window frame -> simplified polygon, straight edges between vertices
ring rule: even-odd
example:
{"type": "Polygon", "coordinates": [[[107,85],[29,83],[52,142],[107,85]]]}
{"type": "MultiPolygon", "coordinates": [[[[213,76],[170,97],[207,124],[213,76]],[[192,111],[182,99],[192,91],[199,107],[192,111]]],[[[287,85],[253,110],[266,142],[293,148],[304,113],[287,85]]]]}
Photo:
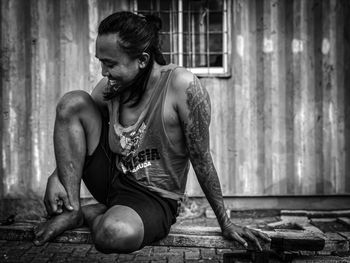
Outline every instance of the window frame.
{"type": "MultiPolygon", "coordinates": [[[[229,22],[231,19],[231,0],[221,0],[223,4],[223,19],[222,36],[223,34],[222,43],[222,55],[223,55],[221,67],[213,67],[209,66],[205,67],[185,67],[190,71],[198,76],[207,77],[231,77],[231,47],[230,43],[231,35],[231,26],[229,22]]],[[[178,58],[178,66],[184,66],[183,62],[184,58],[184,48],[183,39],[184,35],[183,14],[183,0],[177,0],[177,13],[178,19],[177,28],[177,32],[170,32],[173,33],[177,33],[178,35],[177,43],[176,44],[177,50],[170,50],[170,54],[177,54],[178,58]]],[[[138,7],[137,0],[132,0],[132,8],[133,12],[138,13],[138,7]]],[[[172,46],[169,48],[173,48],[172,46]]]]}

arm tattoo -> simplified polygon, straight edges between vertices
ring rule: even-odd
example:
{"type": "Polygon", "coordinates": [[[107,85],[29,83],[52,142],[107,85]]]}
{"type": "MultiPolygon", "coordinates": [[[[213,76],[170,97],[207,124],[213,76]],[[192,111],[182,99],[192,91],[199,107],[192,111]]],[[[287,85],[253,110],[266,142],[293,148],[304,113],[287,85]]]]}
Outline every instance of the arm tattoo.
{"type": "Polygon", "coordinates": [[[215,213],[221,228],[223,228],[229,219],[228,218],[225,211],[220,184],[212,159],[210,152],[209,137],[210,111],[210,101],[209,96],[206,90],[202,88],[197,77],[190,84],[186,91],[187,100],[186,102],[189,110],[188,117],[188,123],[183,123],[183,129],[185,134],[187,147],[190,155],[190,159],[202,189],[215,213]]]}

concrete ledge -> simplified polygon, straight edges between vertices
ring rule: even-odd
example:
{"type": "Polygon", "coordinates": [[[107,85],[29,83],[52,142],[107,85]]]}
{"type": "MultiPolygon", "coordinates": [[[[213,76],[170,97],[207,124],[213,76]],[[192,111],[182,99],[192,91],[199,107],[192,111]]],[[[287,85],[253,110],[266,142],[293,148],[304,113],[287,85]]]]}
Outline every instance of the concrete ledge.
{"type": "MultiPolygon", "coordinates": [[[[190,247],[200,247],[227,248],[237,250],[245,249],[237,242],[225,240],[221,235],[220,229],[216,227],[182,227],[178,226],[173,228],[167,237],[153,244],[159,246],[190,247]]],[[[284,251],[289,250],[296,251],[301,250],[308,251],[320,251],[326,246],[328,241],[323,237],[318,234],[302,230],[286,230],[281,229],[274,231],[263,231],[272,239],[272,243],[263,243],[263,250],[277,250],[284,251]]],[[[0,239],[12,241],[16,240],[25,241],[29,241],[33,240],[34,236],[33,228],[38,224],[34,222],[23,222],[5,226],[0,226],[0,239]]],[[[87,228],[79,228],[74,230],[66,231],[52,242],[75,243],[91,244],[92,240],[90,232],[87,228]]],[[[343,241],[346,240],[344,237],[340,236],[343,241]]],[[[334,237],[330,242],[335,242],[334,237]]],[[[252,246],[247,249],[254,249],[252,246]]]]}

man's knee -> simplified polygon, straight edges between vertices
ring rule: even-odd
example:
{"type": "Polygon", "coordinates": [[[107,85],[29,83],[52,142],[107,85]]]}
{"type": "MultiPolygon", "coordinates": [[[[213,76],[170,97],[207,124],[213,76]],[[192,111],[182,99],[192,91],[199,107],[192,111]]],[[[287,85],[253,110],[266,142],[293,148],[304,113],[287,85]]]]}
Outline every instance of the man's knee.
{"type": "Polygon", "coordinates": [[[116,221],[110,218],[101,219],[99,226],[96,229],[95,233],[93,233],[93,237],[95,244],[96,249],[104,253],[130,253],[139,249],[143,240],[143,230],[130,224],[129,222],[116,221]]]}
{"type": "Polygon", "coordinates": [[[93,101],[88,93],[84,91],[80,90],[74,90],[76,91],[71,91],[65,94],[64,95],[59,101],[57,105],[56,112],[57,119],[58,118],[64,119],[69,118],[75,116],[88,107],[93,103],[93,101]]]}

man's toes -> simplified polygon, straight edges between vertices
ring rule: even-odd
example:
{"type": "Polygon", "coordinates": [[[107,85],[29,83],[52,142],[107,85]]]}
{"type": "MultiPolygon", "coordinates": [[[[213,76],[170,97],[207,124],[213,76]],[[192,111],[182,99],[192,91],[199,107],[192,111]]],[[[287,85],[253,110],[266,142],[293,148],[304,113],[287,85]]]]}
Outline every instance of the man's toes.
{"type": "Polygon", "coordinates": [[[35,236],[39,236],[43,234],[44,230],[44,225],[42,224],[34,228],[34,232],[35,236]]]}
{"type": "Polygon", "coordinates": [[[51,229],[48,229],[41,231],[41,233],[35,236],[33,243],[38,246],[40,246],[44,244],[50,240],[54,235],[56,233],[54,233],[55,231],[51,229]]]}

